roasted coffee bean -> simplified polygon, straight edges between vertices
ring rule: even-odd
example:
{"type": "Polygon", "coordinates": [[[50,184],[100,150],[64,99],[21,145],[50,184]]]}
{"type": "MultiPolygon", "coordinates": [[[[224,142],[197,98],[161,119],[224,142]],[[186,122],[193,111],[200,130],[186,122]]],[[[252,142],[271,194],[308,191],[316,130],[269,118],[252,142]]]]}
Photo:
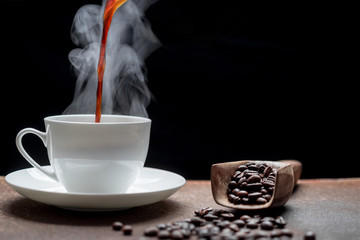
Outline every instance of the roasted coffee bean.
{"type": "Polygon", "coordinates": [[[239,187],[240,190],[243,190],[247,188],[247,182],[245,182],[241,183],[241,185],[239,187]]]}
{"type": "Polygon", "coordinates": [[[183,234],[181,230],[175,230],[171,232],[171,238],[176,240],[180,240],[184,238],[183,234]]]}
{"type": "Polygon", "coordinates": [[[258,223],[254,221],[249,221],[248,223],[247,221],[246,227],[250,229],[254,229],[258,228],[258,223]]]}
{"type": "Polygon", "coordinates": [[[234,195],[237,195],[238,191],[239,192],[241,191],[237,188],[236,188],[234,189],[233,189],[231,193],[234,195]]]}
{"type": "Polygon", "coordinates": [[[249,199],[250,198],[245,198],[245,197],[241,199],[241,203],[246,204],[248,204],[250,202],[249,199]]]}
{"type": "Polygon", "coordinates": [[[238,187],[241,188],[239,187],[243,184],[242,183],[246,182],[246,177],[243,177],[239,179],[237,183],[237,187],[238,187]]]}
{"type": "Polygon", "coordinates": [[[157,227],[159,230],[164,230],[166,228],[166,224],[158,224],[157,227]]]}
{"type": "Polygon", "coordinates": [[[304,240],[315,240],[316,238],[316,236],[314,232],[310,231],[309,231],[307,232],[306,232],[304,236],[304,240]]]}
{"type": "Polygon", "coordinates": [[[263,174],[264,174],[264,177],[270,176],[268,175],[273,171],[271,167],[269,166],[270,167],[266,167],[263,174]]]}
{"type": "Polygon", "coordinates": [[[267,180],[274,181],[276,180],[276,177],[272,175],[271,175],[267,177],[267,180]]]}
{"type": "Polygon", "coordinates": [[[235,202],[235,200],[236,196],[232,194],[230,194],[229,193],[228,198],[230,202],[235,202]]]}
{"type": "Polygon", "coordinates": [[[279,228],[283,228],[286,224],[286,221],[285,220],[282,216],[278,216],[277,218],[276,216],[275,223],[279,228]]]}
{"type": "Polygon", "coordinates": [[[293,232],[291,230],[287,229],[282,229],[281,231],[281,235],[284,236],[292,237],[293,236],[293,232]]]}
{"type": "Polygon", "coordinates": [[[205,215],[204,218],[205,220],[210,221],[214,220],[219,218],[219,217],[211,213],[209,213],[205,215]]]}
{"type": "Polygon", "coordinates": [[[210,228],[209,232],[211,236],[219,234],[221,230],[220,227],[216,226],[215,226],[211,228],[210,228]]]}
{"type": "Polygon", "coordinates": [[[195,225],[195,226],[199,226],[204,223],[205,223],[205,220],[204,220],[199,217],[194,217],[192,218],[191,219],[191,223],[195,225]]]}
{"type": "Polygon", "coordinates": [[[131,235],[133,230],[132,226],[128,225],[124,225],[122,228],[123,234],[126,235],[131,235]]]}
{"type": "Polygon", "coordinates": [[[266,188],[273,187],[275,186],[275,183],[273,181],[265,180],[267,181],[263,181],[262,185],[266,188]]]}
{"type": "Polygon", "coordinates": [[[240,165],[237,169],[242,172],[247,169],[247,166],[245,165],[240,165]]]}
{"type": "Polygon", "coordinates": [[[150,227],[146,229],[144,233],[145,236],[157,236],[159,231],[157,227],[150,227]]]}
{"type": "Polygon", "coordinates": [[[271,231],[271,234],[270,234],[272,238],[279,237],[282,235],[281,231],[279,230],[275,230],[271,231]]]}
{"type": "Polygon", "coordinates": [[[267,201],[271,201],[270,200],[272,196],[270,194],[266,194],[262,196],[264,197],[263,198],[267,200],[267,201]]]}
{"type": "Polygon", "coordinates": [[[113,230],[118,231],[122,230],[123,226],[123,223],[118,221],[116,221],[112,223],[112,226],[113,230]]]}
{"type": "Polygon", "coordinates": [[[232,223],[229,225],[229,229],[230,229],[235,232],[239,231],[239,227],[236,225],[238,224],[232,223]]]}
{"type": "Polygon", "coordinates": [[[188,229],[181,229],[181,231],[183,235],[184,238],[186,239],[190,237],[191,233],[192,232],[188,229]]]}
{"type": "Polygon", "coordinates": [[[258,175],[254,175],[250,176],[247,180],[248,183],[256,183],[261,181],[261,177],[258,175]]]}
{"type": "Polygon", "coordinates": [[[247,179],[254,175],[257,175],[258,177],[258,173],[256,172],[247,172],[245,175],[245,176],[247,179]]]}
{"type": "Polygon", "coordinates": [[[248,234],[242,231],[240,231],[236,233],[235,236],[238,240],[245,240],[246,239],[248,234]]]}
{"type": "Polygon", "coordinates": [[[266,232],[262,230],[256,230],[255,232],[254,230],[254,235],[255,239],[258,239],[267,238],[269,234],[266,232]]]}
{"type": "Polygon", "coordinates": [[[273,223],[275,222],[275,218],[271,217],[264,217],[260,220],[263,222],[264,221],[269,221],[273,223]]]}
{"type": "Polygon", "coordinates": [[[232,190],[233,189],[237,186],[237,182],[235,181],[231,181],[228,186],[230,190],[231,189],[232,190]]]}
{"type": "Polygon", "coordinates": [[[241,171],[237,171],[239,170],[235,171],[233,178],[237,178],[241,173],[241,171]]]}
{"type": "Polygon", "coordinates": [[[242,220],[246,222],[250,219],[252,218],[248,215],[242,215],[240,218],[240,220],[242,220]]]}
{"type": "Polygon", "coordinates": [[[274,227],[273,223],[269,221],[263,221],[260,225],[261,229],[268,230],[272,230],[274,227]]]}
{"type": "Polygon", "coordinates": [[[246,223],[245,222],[244,220],[238,219],[232,222],[235,224],[240,228],[244,227],[246,223]]]}
{"type": "Polygon", "coordinates": [[[239,193],[238,191],[236,195],[241,198],[244,197],[248,197],[248,192],[244,190],[240,190],[239,193]]]}
{"type": "Polygon", "coordinates": [[[268,202],[265,198],[261,197],[260,197],[256,199],[256,203],[263,204],[267,203],[268,202]]]}
{"type": "Polygon", "coordinates": [[[265,169],[267,166],[268,165],[260,164],[258,167],[258,169],[259,173],[263,173],[265,169]]]}
{"type": "Polygon", "coordinates": [[[230,213],[221,213],[220,216],[227,220],[231,220],[235,218],[234,214],[230,213]]]}
{"type": "Polygon", "coordinates": [[[211,235],[209,229],[205,228],[200,228],[202,229],[198,229],[197,234],[199,239],[200,238],[209,238],[211,235]]]}
{"type": "Polygon", "coordinates": [[[256,192],[261,190],[262,184],[260,183],[250,183],[246,185],[246,190],[250,192],[253,192],[257,191],[256,192]]]}
{"type": "Polygon", "coordinates": [[[255,216],[253,217],[246,222],[250,222],[251,220],[251,222],[260,223],[261,222],[261,218],[259,216],[255,216]]]}
{"type": "Polygon", "coordinates": [[[161,239],[167,239],[171,237],[171,233],[169,231],[165,230],[160,230],[158,233],[158,238],[161,239]]]}
{"type": "Polygon", "coordinates": [[[260,192],[264,195],[268,194],[268,191],[264,188],[262,188],[260,192]]]}
{"type": "Polygon", "coordinates": [[[259,192],[252,192],[254,193],[249,193],[248,196],[249,199],[252,200],[256,199],[262,196],[263,195],[259,192]]]}
{"type": "Polygon", "coordinates": [[[213,214],[219,216],[219,214],[220,214],[224,211],[220,209],[214,209],[210,212],[213,214]]]}
{"type": "Polygon", "coordinates": [[[213,210],[213,208],[209,207],[205,207],[207,208],[202,208],[199,213],[201,217],[202,216],[203,216],[207,214],[213,210]]]}
{"type": "Polygon", "coordinates": [[[233,200],[235,204],[237,204],[241,203],[241,198],[236,196],[233,200]]]}
{"type": "Polygon", "coordinates": [[[230,228],[225,228],[221,230],[221,235],[224,235],[231,236],[233,232],[230,228]]]}
{"type": "Polygon", "coordinates": [[[221,229],[227,228],[230,224],[231,223],[227,220],[224,221],[220,222],[216,225],[216,226],[220,228],[221,229]]]}
{"type": "Polygon", "coordinates": [[[258,166],[256,165],[252,165],[248,166],[249,171],[250,170],[253,170],[258,171],[258,166]]]}

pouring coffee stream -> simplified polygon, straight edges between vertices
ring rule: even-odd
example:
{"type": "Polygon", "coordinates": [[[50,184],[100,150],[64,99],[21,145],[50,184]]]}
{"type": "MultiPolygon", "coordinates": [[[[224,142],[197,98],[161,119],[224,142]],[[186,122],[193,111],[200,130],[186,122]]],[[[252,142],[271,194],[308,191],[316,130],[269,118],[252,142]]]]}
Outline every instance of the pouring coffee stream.
{"type": "Polygon", "coordinates": [[[108,32],[110,27],[112,18],[117,9],[127,1],[128,0],[107,0],[105,7],[103,18],[103,29],[101,41],[100,53],[99,57],[97,73],[98,73],[98,85],[97,90],[96,107],[95,122],[99,123],[101,118],[102,91],[103,87],[103,79],[105,70],[106,62],[106,45],[108,32]]]}

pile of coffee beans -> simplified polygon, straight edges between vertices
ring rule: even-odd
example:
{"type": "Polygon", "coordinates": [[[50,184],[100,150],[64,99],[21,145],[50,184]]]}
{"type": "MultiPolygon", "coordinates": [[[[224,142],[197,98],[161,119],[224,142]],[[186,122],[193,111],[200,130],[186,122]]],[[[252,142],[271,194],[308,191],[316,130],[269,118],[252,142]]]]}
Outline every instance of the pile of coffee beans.
{"type": "Polygon", "coordinates": [[[273,193],[275,184],[276,176],[276,169],[274,169],[267,164],[263,162],[258,163],[254,162],[246,162],[248,163],[239,166],[232,177],[228,185],[228,197],[229,201],[235,204],[264,204],[270,201],[273,193]]]}
{"type": "MultiPolygon", "coordinates": [[[[160,224],[147,228],[143,234],[147,237],[156,237],[159,239],[187,239],[193,236],[200,240],[231,240],[254,239],[291,239],[293,236],[293,231],[285,227],[286,223],[285,219],[281,216],[275,216],[277,217],[255,215],[251,216],[247,215],[241,215],[223,210],[207,207],[196,211],[195,212],[195,216],[191,218],[166,224],[160,224]]],[[[304,237],[305,240],[315,239],[315,234],[312,232],[307,232],[304,237]]]]}

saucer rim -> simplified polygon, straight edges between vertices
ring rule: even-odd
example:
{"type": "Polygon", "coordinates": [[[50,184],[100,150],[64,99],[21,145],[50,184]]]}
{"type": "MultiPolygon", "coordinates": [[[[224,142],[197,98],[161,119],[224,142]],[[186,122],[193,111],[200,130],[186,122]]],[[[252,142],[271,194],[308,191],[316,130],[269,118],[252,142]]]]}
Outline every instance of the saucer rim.
{"type": "MultiPolygon", "coordinates": [[[[151,191],[145,192],[123,193],[89,193],[83,192],[85,193],[75,192],[69,192],[65,189],[66,192],[61,192],[51,191],[43,189],[29,187],[25,187],[21,185],[11,182],[10,177],[17,174],[20,174],[20,172],[24,172],[28,170],[35,169],[37,169],[33,167],[29,167],[31,168],[27,168],[16,170],[10,173],[5,176],[5,181],[16,191],[15,187],[16,188],[20,188],[27,191],[33,191],[45,193],[49,193],[58,195],[81,196],[87,196],[92,197],[99,196],[97,197],[105,196],[103,197],[112,196],[129,196],[143,194],[154,194],[168,191],[178,189],[185,185],[186,181],[186,179],[182,176],[176,173],[167,170],[156,168],[147,167],[143,167],[142,171],[144,170],[148,170],[164,172],[170,174],[172,174],[179,178],[181,181],[180,183],[171,187],[158,190],[151,191]]],[[[51,165],[45,165],[41,167],[51,169],[51,165]]],[[[56,182],[56,183],[61,185],[60,183],[56,182]]]]}

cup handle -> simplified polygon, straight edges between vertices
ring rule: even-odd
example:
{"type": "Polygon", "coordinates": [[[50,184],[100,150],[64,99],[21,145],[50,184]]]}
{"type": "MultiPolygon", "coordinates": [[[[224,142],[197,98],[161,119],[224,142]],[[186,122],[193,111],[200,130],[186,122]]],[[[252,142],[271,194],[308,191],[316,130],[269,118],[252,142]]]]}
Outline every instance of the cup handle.
{"type": "Polygon", "coordinates": [[[34,167],[40,171],[47,176],[56,181],[58,181],[57,177],[54,171],[50,171],[46,169],[45,169],[41,166],[35,161],[30,156],[26,151],[23,146],[22,143],[22,137],[27,134],[30,133],[35,135],[39,137],[43,142],[46,148],[46,143],[47,133],[39,131],[35,129],[31,128],[25,128],[18,133],[16,139],[16,145],[19,151],[26,160],[34,167]]]}

